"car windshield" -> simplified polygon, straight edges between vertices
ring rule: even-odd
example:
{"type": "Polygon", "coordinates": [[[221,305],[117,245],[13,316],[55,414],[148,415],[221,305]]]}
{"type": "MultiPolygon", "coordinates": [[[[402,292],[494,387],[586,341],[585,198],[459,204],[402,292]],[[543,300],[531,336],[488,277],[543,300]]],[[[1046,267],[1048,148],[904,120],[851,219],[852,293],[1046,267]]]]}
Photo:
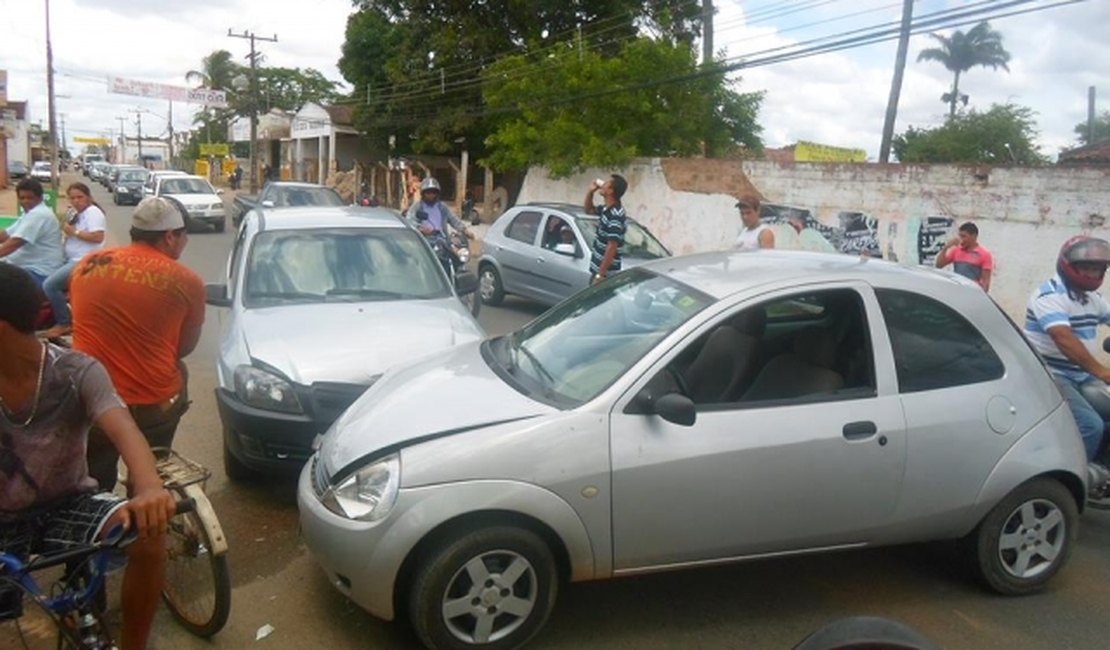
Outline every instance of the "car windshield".
{"type": "Polygon", "coordinates": [[[171,178],[162,182],[161,194],[214,194],[212,187],[205,181],[201,179],[179,178],[171,178]]]}
{"type": "Polygon", "coordinates": [[[324,206],[341,206],[346,205],[338,194],[333,189],[321,187],[317,188],[311,187],[276,187],[269,190],[266,199],[272,201],[275,207],[324,206]]]}
{"type": "Polygon", "coordinates": [[[416,231],[398,228],[358,228],[354,229],[286,230],[262,232],[254,239],[245,278],[244,304],[247,308],[300,303],[354,301],[416,300],[442,298],[452,295],[441,268],[416,231]]]}
{"type": "MultiPolygon", "coordinates": [[[[626,230],[624,243],[619,249],[622,256],[649,259],[656,259],[670,256],[669,252],[645,227],[629,219],[626,223],[626,230]]],[[[592,245],[596,234],[598,218],[589,216],[579,215],[576,220],[588,245],[592,245]]]]}
{"type": "Polygon", "coordinates": [[[517,332],[490,342],[487,348],[505,376],[523,392],[560,407],[572,408],[593,399],[620,377],[665,337],[711,303],[712,297],[676,281],[641,269],[633,269],[617,275],[611,280],[591,288],[560,304],[517,332]]]}
{"type": "Polygon", "coordinates": [[[146,177],[146,172],[143,170],[122,170],[119,174],[119,181],[144,181],[146,177]]]}
{"type": "Polygon", "coordinates": [[[49,170],[50,166],[49,162],[40,162],[42,161],[33,163],[33,169],[40,170],[49,170]]]}

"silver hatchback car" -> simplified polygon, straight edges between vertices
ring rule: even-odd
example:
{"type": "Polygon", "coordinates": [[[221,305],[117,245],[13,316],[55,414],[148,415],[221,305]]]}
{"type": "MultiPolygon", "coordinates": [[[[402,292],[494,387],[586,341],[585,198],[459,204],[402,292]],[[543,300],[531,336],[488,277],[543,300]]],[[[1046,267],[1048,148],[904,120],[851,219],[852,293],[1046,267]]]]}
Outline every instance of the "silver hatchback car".
{"type": "Polygon", "coordinates": [[[845,255],[763,251],[754,253],[715,253],[661,260],[616,275],[566,301],[512,335],[461,346],[389,371],[332,426],[300,478],[298,496],[303,537],[335,586],[375,616],[392,620],[400,607],[430,648],[516,647],[538,632],[552,608],[561,583],[768,557],[964,537],[980,577],[993,591],[1019,595],[1040,589],[1062,568],[1073,544],[1085,498],[1085,455],[1073,419],[1047,371],[1010,321],[976,285],[956,276],[845,255]]]}
{"type": "MultiPolygon", "coordinates": [[[[529,203],[511,208],[493,223],[482,242],[482,254],[478,264],[480,293],[483,303],[499,305],[506,294],[513,294],[552,306],[590,285],[590,253],[596,234],[598,217],[585,214],[580,206],[561,203],[529,203]]],[[[627,225],[624,245],[620,248],[623,268],[628,268],[671,255],[655,236],[642,225],[630,218],[627,225]]]]}

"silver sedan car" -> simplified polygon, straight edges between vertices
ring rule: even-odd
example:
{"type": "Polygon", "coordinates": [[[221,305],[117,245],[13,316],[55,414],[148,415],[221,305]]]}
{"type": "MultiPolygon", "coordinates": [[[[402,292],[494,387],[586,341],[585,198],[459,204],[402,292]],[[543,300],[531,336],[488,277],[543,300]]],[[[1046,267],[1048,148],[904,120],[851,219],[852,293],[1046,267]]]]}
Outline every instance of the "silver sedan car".
{"type": "Polygon", "coordinates": [[[1006,595],[1038,591],[1062,568],[1074,542],[1085,497],[1085,454],[1071,414],[1044,367],[1009,320],[978,287],[960,277],[851,256],[762,250],[755,253],[715,253],[662,260],[629,270],[580,293],[511,335],[457,348],[390,370],[333,425],[299,480],[300,523],[308,546],[338,589],[374,615],[388,620],[403,613],[429,648],[517,647],[539,630],[553,606],[560,584],[751,559],[962,537],[985,585],[1006,595]]]}
{"type": "MultiPolygon", "coordinates": [[[[513,294],[548,305],[553,305],[590,285],[590,257],[599,217],[582,213],[582,207],[563,203],[528,203],[510,209],[493,223],[482,241],[482,253],[478,264],[481,300],[486,304],[499,305],[506,294],[513,294]]],[[[627,223],[624,245],[620,248],[623,269],[631,268],[649,261],[670,256],[670,252],[642,225],[630,218],[627,223]]]]}
{"type": "Polygon", "coordinates": [[[264,472],[298,471],[312,452],[312,441],[390,366],[451,346],[480,340],[485,334],[455,293],[476,290],[477,282],[473,274],[457,278],[454,290],[424,237],[396,214],[383,208],[323,207],[253,210],[241,226],[229,258],[225,282],[206,286],[208,304],[227,308],[218,356],[216,397],[223,429],[225,471],[232,480],[248,479],[264,472]]]}

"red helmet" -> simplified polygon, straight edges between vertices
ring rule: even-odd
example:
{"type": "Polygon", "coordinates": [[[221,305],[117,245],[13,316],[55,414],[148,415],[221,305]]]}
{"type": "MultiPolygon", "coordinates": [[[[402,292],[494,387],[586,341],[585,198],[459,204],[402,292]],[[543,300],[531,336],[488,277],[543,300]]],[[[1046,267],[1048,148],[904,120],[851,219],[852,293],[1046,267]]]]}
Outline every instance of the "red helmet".
{"type": "Polygon", "coordinates": [[[1070,289],[1082,291],[1095,291],[1101,286],[1107,268],[1110,264],[1110,243],[1102,239],[1085,236],[1076,236],[1066,241],[1061,248],[1057,263],[1057,270],[1064,282],[1070,289]],[[1096,277],[1085,275],[1079,272],[1074,265],[1084,263],[1102,265],[1102,272],[1096,277]]]}

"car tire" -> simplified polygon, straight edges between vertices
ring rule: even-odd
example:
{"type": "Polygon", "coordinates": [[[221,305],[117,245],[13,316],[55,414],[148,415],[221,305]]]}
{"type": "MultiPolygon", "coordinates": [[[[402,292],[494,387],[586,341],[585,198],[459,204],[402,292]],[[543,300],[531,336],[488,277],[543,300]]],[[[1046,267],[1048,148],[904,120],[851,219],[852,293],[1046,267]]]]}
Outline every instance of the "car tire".
{"type": "Polygon", "coordinates": [[[488,263],[481,266],[479,270],[479,287],[478,292],[483,303],[492,306],[498,306],[503,302],[505,294],[502,282],[498,271],[493,265],[488,263]]]}
{"type": "Polygon", "coordinates": [[[554,605],[558,587],[558,575],[553,554],[545,541],[532,531],[512,526],[492,526],[442,540],[422,555],[409,596],[409,617],[415,632],[428,648],[447,650],[482,648],[496,650],[520,647],[536,634],[546,621],[554,605]],[[453,604],[458,612],[449,618],[445,612],[453,604]],[[505,576],[510,570],[516,575],[506,581],[505,576]]]}
{"type": "Polygon", "coordinates": [[[226,220],[221,220],[213,224],[216,233],[224,233],[226,226],[226,220]]]}
{"type": "MultiPolygon", "coordinates": [[[[223,462],[225,473],[228,479],[233,482],[243,483],[252,481],[258,478],[259,473],[249,467],[236,457],[230,449],[225,441],[223,448],[223,462]]],[[[229,434],[225,430],[225,437],[229,434]]]]}
{"type": "Polygon", "coordinates": [[[1039,478],[1019,486],[990,511],[973,534],[976,571],[988,588],[1005,595],[1023,595],[1041,590],[1064,565],[1077,537],[1079,514],[1075,499],[1068,489],[1056,480],[1039,478]]]}

